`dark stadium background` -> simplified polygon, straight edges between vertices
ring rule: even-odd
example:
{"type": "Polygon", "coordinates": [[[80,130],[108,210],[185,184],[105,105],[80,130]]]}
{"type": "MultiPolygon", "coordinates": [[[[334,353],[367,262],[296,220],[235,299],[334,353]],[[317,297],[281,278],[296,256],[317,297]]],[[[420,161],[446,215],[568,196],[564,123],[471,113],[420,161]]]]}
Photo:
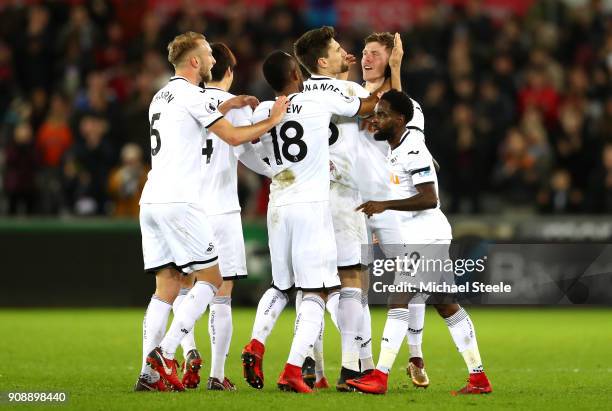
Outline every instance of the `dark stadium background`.
{"type": "MultiPolygon", "coordinates": [[[[261,60],[275,48],[290,50],[293,41],[308,28],[333,24],[345,49],[360,57],[363,38],[372,31],[401,31],[404,45],[403,88],[424,107],[428,146],[441,165],[440,178],[442,204],[453,225],[455,237],[471,236],[508,241],[609,241],[612,237],[612,2],[595,0],[379,1],[318,0],[304,1],[109,1],[0,1],[0,254],[3,267],[0,306],[144,306],[153,288],[153,278],[143,276],[136,203],[148,168],[150,146],[147,112],[151,97],[171,74],[164,47],[176,34],[188,30],[203,32],[209,40],[226,42],[239,59],[232,92],[255,95],[263,101],[273,96],[260,74],[261,60]]],[[[239,186],[251,278],[235,287],[235,301],[253,304],[270,277],[264,220],[269,182],[240,167],[239,186]]],[[[350,78],[360,82],[359,64],[350,78]]]]}

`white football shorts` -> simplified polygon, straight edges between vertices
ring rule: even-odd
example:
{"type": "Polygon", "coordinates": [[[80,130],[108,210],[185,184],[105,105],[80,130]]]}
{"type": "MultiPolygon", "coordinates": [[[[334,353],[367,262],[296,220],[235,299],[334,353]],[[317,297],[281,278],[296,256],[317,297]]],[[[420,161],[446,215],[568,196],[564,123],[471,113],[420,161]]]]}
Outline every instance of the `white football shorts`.
{"type": "Polygon", "coordinates": [[[209,223],[206,213],[198,204],[188,203],[156,203],[154,204],[142,204],[140,210],[140,222],[144,264],[145,272],[155,273],[161,269],[171,267],[180,271],[185,275],[217,264],[217,250],[212,228],[209,223]]]}
{"type": "Polygon", "coordinates": [[[330,182],[330,202],[337,252],[337,263],[339,268],[355,266],[362,263],[362,245],[368,243],[365,216],[361,211],[354,211],[361,204],[359,192],[345,185],[332,181],[330,182]]]}
{"type": "Polygon", "coordinates": [[[219,266],[221,274],[224,280],[235,280],[247,277],[247,272],[244,240],[240,212],[235,211],[233,212],[208,216],[209,223],[212,227],[217,246],[217,250],[219,259],[219,266]]]}
{"type": "Polygon", "coordinates": [[[282,291],[286,291],[294,286],[304,291],[320,291],[340,288],[340,282],[337,271],[336,246],[329,202],[321,202],[299,203],[280,206],[268,206],[267,223],[272,269],[272,286],[282,291]]]}

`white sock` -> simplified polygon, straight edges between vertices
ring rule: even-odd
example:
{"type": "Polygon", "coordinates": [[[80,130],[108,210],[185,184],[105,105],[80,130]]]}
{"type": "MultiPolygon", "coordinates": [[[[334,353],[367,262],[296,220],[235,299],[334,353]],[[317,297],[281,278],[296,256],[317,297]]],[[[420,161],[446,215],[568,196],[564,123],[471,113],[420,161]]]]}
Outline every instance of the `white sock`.
{"type": "Polygon", "coordinates": [[[327,311],[330,313],[331,319],[336,328],[339,330],[338,323],[338,310],[340,295],[340,291],[334,291],[328,295],[326,306],[327,311]]]}
{"type": "Polygon", "coordinates": [[[153,295],[146,310],[143,322],[143,358],[141,370],[141,377],[145,378],[150,382],[155,382],[159,378],[159,374],[148,366],[146,362],[146,358],[151,351],[157,347],[162,339],[166,329],[168,319],[172,305],[164,301],[153,295]]]}
{"type": "Polygon", "coordinates": [[[215,286],[205,281],[197,281],[193,288],[189,292],[180,306],[179,306],[171,325],[160,345],[163,354],[166,358],[173,359],[177,348],[180,342],[193,328],[196,322],[204,312],[218,290],[215,286]]]}
{"type": "Polygon", "coordinates": [[[477,343],[475,329],[471,320],[467,312],[462,307],[455,314],[445,319],[449,330],[458,350],[462,355],[466,364],[469,373],[478,373],[483,372],[483,367],[477,343]]]}
{"type": "Polygon", "coordinates": [[[313,347],[316,340],[320,332],[322,322],[325,308],[325,303],[320,296],[313,294],[307,294],[303,298],[296,318],[294,335],[288,360],[288,363],[302,368],[302,366],[309,350],[313,347]]]}
{"type": "Polygon", "coordinates": [[[255,339],[265,345],[266,339],[270,334],[278,318],[287,304],[288,300],[287,294],[274,288],[269,288],[262,296],[258,304],[252,334],[252,339],[255,339]]]}
{"type": "Polygon", "coordinates": [[[355,371],[359,371],[359,357],[360,345],[358,340],[359,332],[363,323],[363,307],[361,303],[361,298],[362,292],[360,288],[348,287],[343,287],[340,292],[338,308],[338,324],[341,333],[342,347],[342,367],[355,371]]]}
{"type": "Polygon", "coordinates": [[[211,303],[209,311],[209,322],[208,327],[211,344],[211,349],[212,359],[210,376],[217,379],[222,382],[224,379],[224,367],[230,344],[233,330],[231,303],[231,297],[226,296],[214,297],[211,303]]]}
{"type": "MultiPolygon", "coordinates": [[[[194,328],[181,340],[181,345],[184,357],[186,358],[187,353],[192,350],[197,348],[196,347],[194,336],[194,328]]],[[[177,297],[172,305],[175,316],[178,308],[185,298],[188,293],[190,289],[188,288],[181,288],[177,297]]]]}
{"type": "MultiPolygon", "coordinates": [[[[296,318],[301,305],[303,297],[303,291],[301,290],[297,290],[295,297],[295,302],[296,318]]],[[[315,359],[315,347],[317,343],[316,341],[315,344],[307,351],[306,356],[315,359]]]]}
{"type": "Polygon", "coordinates": [[[399,351],[406,334],[408,326],[408,309],[399,308],[389,309],[382,337],[380,357],[377,365],[377,369],[387,374],[388,374],[391,369],[397,355],[399,351]]]}
{"type": "Polygon", "coordinates": [[[373,360],[372,350],[371,325],[371,317],[369,307],[367,303],[367,295],[365,295],[365,302],[362,294],[363,320],[359,333],[360,339],[360,349],[359,356],[361,368],[360,371],[364,371],[374,369],[375,367],[373,360]]]}
{"type": "Polygon", "coordinates": [[[324,376],[324,362],[323,343],[323,339],[325,327],[325,320],[323,319],[318,337],[314,344],[313,351],[313,357],[315,361],[315,366],[316,382],[320,381],[324,376]]]}
{"type": "Polygon", "coordinates": [[[408,304],[409,314],[409,318],[407,338],[409,348],[410,358],[414,357],[423,358],[422,349],[423,332],[425,316],[425,304],[408,304]]]}

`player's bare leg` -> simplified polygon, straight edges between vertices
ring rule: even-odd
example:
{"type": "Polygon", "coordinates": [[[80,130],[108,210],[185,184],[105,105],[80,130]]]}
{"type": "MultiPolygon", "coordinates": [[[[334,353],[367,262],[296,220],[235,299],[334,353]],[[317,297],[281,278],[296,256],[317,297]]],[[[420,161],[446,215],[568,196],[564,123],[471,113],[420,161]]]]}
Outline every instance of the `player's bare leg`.
{"type": "Polygon", "coordinates": [[[406,371],[414,386],[418,388],[425,388],[429,386],[429,379],[425,369],[422,350],[422,342],[424,325],[425,309],[425,304],[416,303],[408,305],[409,313],[409,317],[407,339],[409,351],[409,360],[406,371]]]}
{"type": "Polygon", "coordinates": [[[211,371],[207,386],[209,390],[235,391],[236,387],[230,380],[225,377],[224,370],[225,363],[229,350],[233,329],[231,305],[231,295],[233,288],[233,280],[224,280],[218,292],[211,302],[209,313],[209,320],[208,327],[211,344],[211,371]]]}
{"type": "Polygon", "coordinates": [[[302,393],[311,393],[312,389],[306,385],[302,377],[301,369],[310,347],[314,345],[315,341],[318,337],[321,329],[321,323],[324,319],[325,303],[326,292],[305,292],[296,317],[294,336],[288,360],[278,380],[277,387],[283,391],[290,391],[302,393]]]}
{"type": "Polygon", "coordinates": [[[271,286],[262,296],[258,304],[256,315],[253,327],[251,341],[244,348],[242,352],[242,358],[243,374],[245,379],[250,386],[257,389],[262,389],[264,384],[263,361],[265,350],[265,345],[267,338],[270,334],[278,318],[284,309],[288,301],[288,294],[271,286]]]}
{"type": "Polygon", "coordinates": [[[475,329],[471,320],[467,312],[458,304],[436,304],[434,306],[440,315],[446,322],[450,333],[456,345],[458,350],[462,355],[468,369],[469,376],[467,385],[458,391],[453,391],[452,395],[463,394],[484,394],[492,392],[492,388],[484,371],[477,343],[475,329]]]}
{"type": "Polygon", "coordinates": [[[222,278],[220,274],[218,264],[213,266],[195,271],[196,282],[177,311],[169,329],[159,346],[149,353],[147,360],[150,366],[158,372],[164,381],[176,390],[183,391],[185,386],[179,381],[176,372],[176,363],[174,356],[177,348],[184,336],[192,330],[196,322],[204,312],[216,293],[222,282],[222,278]]]}
{"type": "Polygon", "coordinates": [[[363,314],[361,280],[361,276],[360,265],[348,267],[339,268],[339,275],[341,283],[340,297],[338,307],[338,326],[341,332],[342,346],[342,368],[336,386],[337,391],[344,392],[355,391],[346,384],[346,380],[357,378],[360,376],[359,356],[360,350],[360,337],[359,333],[362,327],[363,319],[363,314]]]}
{"type": "Polygon", "coordinates": [[[180,287],[181,274],[173,268],[168,268],[159,271],[156,275],[156,288],[155,293],[152,297],[146,311],[143,323],[143,358],[141,372],[138,380],[134,388],[135,391],[166,391],[166,386],[158,372],[151,368],[147,363],[147,355],[158,346],[162,339],[165,332],[169,315],[172,308],[172,304],[179,293],[180,287]]]}

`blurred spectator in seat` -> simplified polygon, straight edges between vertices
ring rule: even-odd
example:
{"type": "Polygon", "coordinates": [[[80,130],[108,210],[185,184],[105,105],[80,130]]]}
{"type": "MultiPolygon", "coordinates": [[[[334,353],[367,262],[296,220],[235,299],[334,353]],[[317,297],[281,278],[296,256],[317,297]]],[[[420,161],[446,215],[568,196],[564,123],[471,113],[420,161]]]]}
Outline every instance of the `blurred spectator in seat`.
{"type": "Polygon", "coordinates": [[[603,113],[594,125],[594,133],[597,139],[603,142],[612,143],[612,93],[605,101],[603,108],[603,113]]]}
{"type": "Polygon", "coordinates": [[[470,213],[480,213],[480,195],[484,186],[483,161],[483,145],[482,136],[476,127],[472,108],[464,103],[458,103],[453,110],[453,124],[450,144],[452,148],[451,162],[447,164],[450,170],[451,179],[449,184],[452,201],[450,209],[452,214],[464,209],[463,199],[470,213]]]}
{"type": "Polygon", "coordinates": [[[16,35],[15,46],[14,50],[15,54],[15,67],[20,68],[15,73],[19,80],[19,84],[24,92],[29,93],[36,88],[40,88],[47,90],[50,88],[53,80],[53,72],[49,68],[49,63],[53,61],[53,52],[54,48],[52,43],[54,38],[50,25],[50,17],[49,12],[45,6],[39,5],[34,5],[27,10],[27,24],[16,35]]]}
{"type": "Polygon", "coordinates": [[[35,178],[37,169],[37,163],[36,152],[34,149],[32,128],[29,123],[24,122],[17,125],[14,131],[14,137],[5,150],[5,161],[6,171],[4,177],[4,187],[8,201],[8,215],[27,214],[33,214],[35,210],[36,190],[35,178]]]}
{"type": "Polygon", "coordinates": [[[552,129],[556,122],[558,114],[559,96],[555,89],[551,85],[543,69],[534,67],[528,70],[525,84],[520,90],[518,94],[518,110],[521,115],[529,106],[533,106],[539,109],[543,113],[546,123],[547,129],[552,129]]]}
{"type": "Polygon", "coordinates": [[[534,203],[536,190],[540,187],[542,179],[537,167],[537,160],[533,155],[529,153],[528,146],[525,136],[516,128],[511,128],[507,133],[506,137],[502,143],[500,148],[498,164],[493,177],[493,180],[503,199],[514,205],[521,206],[532,206],[534,203]]]}
{"type": "Polygon", "coordinates": [[[145,53],[150,50],[153,51],[160,52],[164,51],[167,45],[167,41],[162,32],[162,23],[158,12],[148,10],[142,18],[141,25],[142,32],[139,33],[131,42],[129,47],[128,58],[130,62],[138,63],[143,60],[145,53]]]}
{"type": "Polygon", "coordinates": [[[144,162],[150,164],[150,156],[151,144],[149,122],[148,114],[149,106],[156,89],[152,86],[154,77],[147,71],[143,71],[138,73],[135,79],[133,94],[125,106],[123,115],[125,127],[124,126],[125,141],[137,144],[141,148],[141,152],[145,153],[144,162]]]}
{"type": "Polygon", "coordinates": [[[36,138],[36,149],[41,167],[38,177],[38,182],[40,193],[40,211],[44,214],[56,214],[60,209],[63,203],[61,187],[61,164],[63,156],[73,145],[74,139],[68,121],[70,110],[67,97],[59,93],[54,93],[51,98],[49,113],[39,129],[36,138]]]}
{"type": "Polygon", "coordinates": [[[13,98],[16,93],[15,74],[13,67],[13,62],[12,51],[6,43],[0,39],[0,114],[5,112],[8,108],[13,98]]]}
{"type": "Polygon", "coordinates": [[[599,167],[594,171],[590,177],[589,186],[587,194],[587,211],[598,213],[612,213],[612,143],[606,143],[603,148],[599,167]]]}
{"type": "Polygon", "coordinates": [[[587,184],[588,174],[584,171],[592,169],[592,164],[596,164],[600,143],[586,138],[586,132],[585,115],[583,111],[571,105],[565,104],[560,111],[560,129],[556,138],[556,143],[557,161],[560,166],[569,170],[575,185],[583,190],[587,184]]]}
{"type": "Polygon", "coordinates": [[[121,161],[120,166],[111,171],[108,183],[108,191],[113,203],[113,208],[112,215],[116,217],[138,217],[139,213],[139,201],[141,193],[147,178],[148,168],[143,164],[141,147],[133,143],[128,143],[122,148],[120,157],[121,161]]]}
{"type": "Polygon", "coordinates": [[[583,197],[582,193],[578,190],[572,187],[572,179],[570,173],[565,169],[558,169],[553,172],[547,185],[538,194],[538,208],[541,213],[552,214],[561,214],[577,212],[581,208],[583,197]]]}
{"type": "Polygon", "coordinates": [[[106,212],[108,174],[113,164],[114,159],[112,146],[108,140],[107,134],[109,126],[105,118],[99,115],[90,113],[83,116],[79,124],[80,130],[83,140],[77,142],[73,148],[67,155],[67,159],[64,168],[64,181],[70,196],[68,204],[70,210],[78,215],[87,215],[102,214],[106,212]]]}

